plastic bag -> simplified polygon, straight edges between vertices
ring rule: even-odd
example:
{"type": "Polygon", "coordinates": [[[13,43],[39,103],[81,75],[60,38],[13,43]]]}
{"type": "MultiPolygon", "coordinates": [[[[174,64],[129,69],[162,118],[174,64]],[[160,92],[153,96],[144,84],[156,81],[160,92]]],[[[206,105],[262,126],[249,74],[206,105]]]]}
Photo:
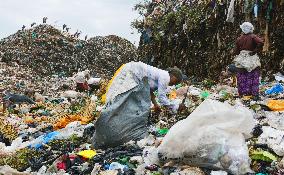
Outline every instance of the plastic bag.
{"type": "Polygon", "coordinates": [[[267,104],[267,105],[271,110],[276,111],[284,111],[284,100],[269,100],[267,104]]]}
{"type": "Polygon", "coordinates": [[[200,95],[201,100],[202,99],[206,99],[210,96],[210,92],[206,91],[203,91],[200,95]]]}
{"type": "Polygon", "coordinates": [[[112,162],[109,167],[109,170],[121,170],[122,174],[123,172],[128,170],[128,167],[125,165],[123,165],[117,162],[112,162]]]}
{"type": "Polygon", "coordinates": [[[249,72],[250,72],[257,68],[257,67],[261,67],[260,59],[259,58],[257,54],[256,54],[252,56],[249,55],[250,51],[246,51],[244,50],[240,52],[240,54],[235,57],[234,61],[233,61],[236,67],[239,68],[243,68],[247,70],[249,72]]]}
{"type": "Polygon", "coordinates": [[[284,139],[283,141],[284,135],[284,131],[278,130],[267,126],[263,126],[262,128],[263,132],[258,139],[258,142],[256,143],[263,144],[267,144],[269,148],[270,148],[279,156],[284,156],[284,139]]]}
{"type": "Polygon", "coordinates": [[[282,113],[277,114],[276,112],[265,112],[266,116],[266,117],[268,120],[268,122],[269,126],[270,126],[279,130],[284,130],[284,114],[282,113]]]}
{"type": "Polygon", "coordinates": [[[0,166],[0,174],[9,175],[31,175],[30,173],[22,172],[17,171],[17,170],[12,168],[8,165],[3,165],[5,166],[0,166]]]}
{"type": "Polygon", "coordinates": [[[282,93],[284,90],[283,86],[281,84],[277,84],[275,85],[271,88],[265,91],[265,94],[268,95],[282,93]]]}
{"type": "Polygon", "coordinates": [[[175,172],[170,174],[171,175],[205,175],[205,173],[200,169],[196,167],[191,167],[184,169],[185,170],[175,172]]]}
{"type": "Polygon", "coordinates": [[[281,81],[284,82],[284,76],[280,73],[278,73],[273,76],[275,76],[275,80],[279,82],[281,81]]]}
{"type": "Polygon", "coordinates": [[[222,171],[213,171],[209,174],[212,175],[227,175],[229,173],[222,171]]]}
{"type": "Polygon", "coordinates": [[[159,164],[158,151],[159,150],[155,147],[145,147],[143,151],[143,153],[142,157],[144,161],[145,166],[153,165],[155,164],[159,164]]]}
{"type": "Polygon", "coordinates": [[[188,118],[179,122],[173,126],[165,137],[162,143],[158,148],[159,157],[168,160],[173,160],[178,159],[189,165],[205,167],[219,168],[228,171],[233,174],[244,174],[251,171],[250,168],[250,159],[248,153],[248,149],[245,142],[245,138],[249,138],[254,126],[253,114],[246,108],[239,106],[235,108],[227,104],[212,100],[205,100],[188,118]]]}
{"type": "Polygon", "coordinates": [[[55,131],[53,132],[51,132],[45,135],[42,135],[33,141],[33,142],[30,146],[30,147],[38,149],[42,147],[44,143],[45,144],[46,144],[55,139],[56,139],[56,138],[59,134],[59,132],[55,131]]]}
{"type": "Polygon", "coordinates": [[[81,151],[77,154],[85,158],[91,159],[97,154],[95,150],[83,150],[85,151],[81,151]]]}
{"type": "Polygon", "coordinates": [[[147,132],[147,126],[148,118],[150,111],[151,102],[150,93],[150,88],[148,83],[149,82],[145,80],[136,87],[116,97],[113,103],[108,103],[102,111],[100,116],[96,122],[95,125],[96,130],[93,137],[93,144],[96,149],[101,148],[114,147],[128,142],[132,140],[139,140],[145,137],[147,132]]]}
{"type": "Polygon", "coordinates": [[[252,152],[251,158],[254,160],[260,160],[268,162],[272,162],[277,160],[277,157],[275,156],[271,153],[267,151],[260,150],[256,150],[252,152]]]}

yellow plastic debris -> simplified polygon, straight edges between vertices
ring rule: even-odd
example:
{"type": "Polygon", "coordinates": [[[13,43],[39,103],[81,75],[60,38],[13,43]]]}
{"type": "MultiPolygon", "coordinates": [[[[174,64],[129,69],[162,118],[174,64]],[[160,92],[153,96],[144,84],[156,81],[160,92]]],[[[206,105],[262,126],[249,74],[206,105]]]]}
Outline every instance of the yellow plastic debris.
{"type": "Polygon", "coordinates": [[[64,128],[70,123],[76,121],[80,121],[82,125],[88,124],[92,119],[92,117],[90,116],[88,116],[76,114],[74,115],[67,115],[58,120],[53,126],[54,130],[56,130],[64,128]]]}
{"type": "Polygon", "coordinates": [[[269,100],[267,104],[267,105],[271,110],[276,111],[284,111],[284,100],[269,100]]]}
{"type": "Polygon", "coordinates": [[[34,121],[32,117],[33,116],[26,116],[24,119],[25,123],[28,124],[35,122],[34,121]]]}
{"type": "Polygon", "coordinates": [[[85,151],[81,151],[77,154],[85,158],[91,159],[97,154],[95,150],[83,150],[85,151]]]}
{"type": "Polygon", "coordinates": [[[174,90],[172,91],[171,91],[169,95],[169,99],[171,99],[172,100],[177,98],[177,94],[175,90],[174,90]]]}
{"type": "Polygon", "coordinates": [[[115,78],[120,72],[124,66],[126,64],[123,64],[115,73],[111,80],[109,82],[106,89],[106,92],[102,97],[101,101],[104,105],[106,101],[106,95],[109,89],[112,84],[112,83],[115,78]]]}
{"type": "Polygon", "coordinates": [[[252,97],[253,96],[243,96],[243,98],[242,99],[246,101],[250,100],[252,97]]]}
{"type": "Polygon", "coordinates": [[[116,170],[106,170],[108,171],[104,171],[99,174],[101,175],[117,175],[119,172],[116,170]]]}

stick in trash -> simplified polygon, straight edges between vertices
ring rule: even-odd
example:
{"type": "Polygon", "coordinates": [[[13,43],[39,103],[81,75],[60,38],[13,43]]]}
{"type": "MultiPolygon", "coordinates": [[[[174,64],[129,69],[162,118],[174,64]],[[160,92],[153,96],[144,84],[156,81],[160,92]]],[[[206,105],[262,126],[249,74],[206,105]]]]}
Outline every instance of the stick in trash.
{"type": "MultiPolygon", "coordinates": [[[[183,99],[181,104],[180,105],[180,106],[185,107],[185,104],[184,104],[187,97],[188,92],[189,88],[189,86],[185,94],[184,95],[184,99],[183,99]]],[[[180,107],[179,106],[179,111],[181,111],[180,107]]]]}

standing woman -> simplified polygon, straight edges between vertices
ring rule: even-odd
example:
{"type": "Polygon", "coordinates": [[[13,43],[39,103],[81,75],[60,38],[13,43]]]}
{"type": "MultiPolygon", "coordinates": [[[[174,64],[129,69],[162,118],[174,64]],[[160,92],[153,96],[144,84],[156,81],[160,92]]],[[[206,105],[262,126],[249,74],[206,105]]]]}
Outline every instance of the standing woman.
{"type": "Polygon", "coordinates": [[[260,67],[261,65],[260,60],[257,54],[258,53],[260,52],[264,44],[262,39],[254,34],[253,33],[254,27],[251,23],[247,22],[244,22],[240,27],[243,33],[237,40],[234,52],[236,56],[234,60],[235,65],[238,69],[237,76],[237,84],[239,96],[253,96],[254,99],[259,99],[259,85],[260,71],[260,67]]]}

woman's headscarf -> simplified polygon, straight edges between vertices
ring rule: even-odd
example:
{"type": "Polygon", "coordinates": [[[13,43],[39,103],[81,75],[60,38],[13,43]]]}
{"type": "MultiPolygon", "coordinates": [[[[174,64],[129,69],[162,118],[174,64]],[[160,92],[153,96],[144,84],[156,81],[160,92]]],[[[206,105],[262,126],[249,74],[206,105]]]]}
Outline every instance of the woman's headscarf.
{"type": "Polygon", "coordinates": [[[254,26],[249,22],[245,22],[241,25],[240,26],[240,27],[243,33],[246,34],[253,33],[254,29],[254,26]]]}
{"type": "Polygon", "coordinates": [[[179,83],[180,82],[183,80],[183,75],[181,70],[176,67],[172,68],[168,68],[168,70],[169,74],[170,74],[176,77],[179,83]]]}

